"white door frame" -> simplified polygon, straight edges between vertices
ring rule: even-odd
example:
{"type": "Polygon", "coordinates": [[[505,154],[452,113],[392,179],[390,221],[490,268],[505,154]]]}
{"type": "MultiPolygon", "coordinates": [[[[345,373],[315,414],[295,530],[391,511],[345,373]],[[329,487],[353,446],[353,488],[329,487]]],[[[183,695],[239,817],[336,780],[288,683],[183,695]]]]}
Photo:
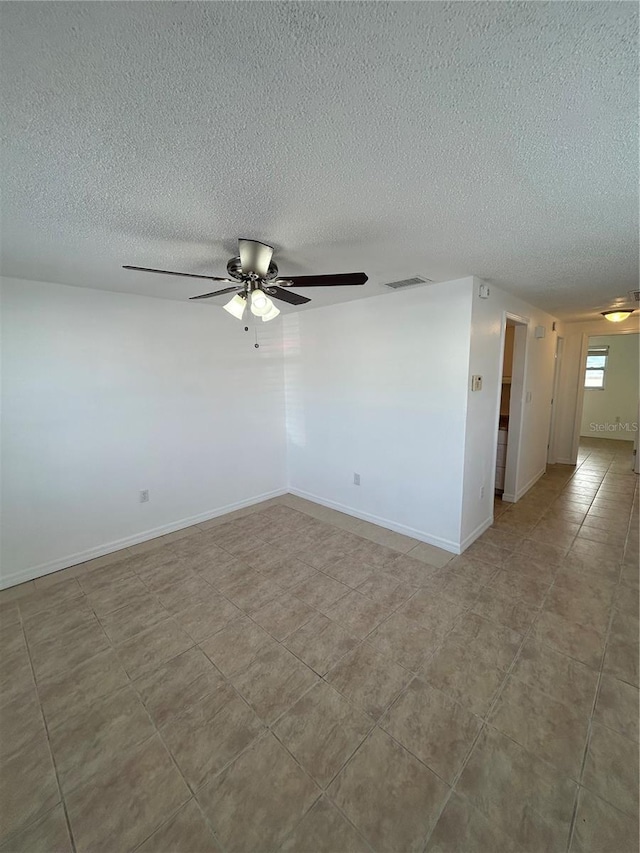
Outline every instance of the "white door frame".
{"type": "Polygon", "coordinates": [[[576,407],[574,415],[573,435],[571,451],[571,456],[572,464],[576,464],[579,450],[580,436],[582,418],[584,401],[584,389],[586,369],[586,361],[588,352],[589,340],[589,335],[585,333],[581,337],[580,360],[580,368],[578,374],[578,385],[576,399],[576,407]]]}
{"type": "Polygon", "coordinates": [[[559,382],[562,366],[562,359],[564,344],[564,336],[558,336],[556,342],[556,349],[554,359],[554,375],[552,389],[551,411],[547,452],[547,464],[556,464],[556,448],[555,435],[556,427],[557,399],[559,387],[559,382]]]}
{"type": "MultiPolygon", "coordinates": [[[[527,373],[529,328],[530,318],[505,311],[502,318],[500,356],[499,389],[496,412],[495,428],[496,442],[499,427],[502,378],[507,320],[512,321],[515,325],[513,364],[509,416],[509,426],[505,470],[505,480],[502,500],[514,503],[517,499],[517,486],[520,461],[521,443],[524,420],[525,391],[524,384],[527,373]]],[[[494,490],[495,488],[495,462],[494,464],[494,490]]]]}

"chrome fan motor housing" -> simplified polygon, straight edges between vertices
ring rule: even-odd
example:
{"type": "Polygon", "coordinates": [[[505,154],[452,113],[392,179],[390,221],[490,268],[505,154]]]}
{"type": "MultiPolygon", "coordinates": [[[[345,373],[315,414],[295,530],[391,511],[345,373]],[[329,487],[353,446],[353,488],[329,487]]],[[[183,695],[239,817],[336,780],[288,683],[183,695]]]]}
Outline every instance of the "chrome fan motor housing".
{"type": "MultiPolygon", "coordinates": [[[[250,277],[248,277],[243,273],[241,263],[239,257],[232,257],[227,264],[227,272],[232,278],[243,281],[250,277]]],[[[273,261],[269,264],[268,273],[264,280],[271,280],[277,277],[278,273],[278,267],[273,261]]],[[[257,276],[255,280],[259,280],[257,276]]]]}

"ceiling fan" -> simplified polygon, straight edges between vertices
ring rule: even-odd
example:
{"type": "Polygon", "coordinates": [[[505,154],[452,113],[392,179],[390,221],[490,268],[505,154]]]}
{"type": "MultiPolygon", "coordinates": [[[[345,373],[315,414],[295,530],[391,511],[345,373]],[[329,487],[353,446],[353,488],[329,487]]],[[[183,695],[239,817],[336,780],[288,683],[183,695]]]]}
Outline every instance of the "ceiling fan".
{"type": "Polygon", "coordinates": [[[292,287],[341,286],[363,285],[369,279],[363,272],[322,275],[313,275],[278,278],[278,268],[272,260],[273,248],[261,242],[243,238],[238,240],[239,255],[230,259],[227,264],[227,271],[231,278],[226,278],[125,265],[124,269],[204,279],[231,284],[226,288],[192,297],[192,300],[205,299],[229,293],[237,294],[223,308],[239,320],[243,318],[248,303],[252,314],[266,322],[275,318],[280,312],[270,297],[295,305],[307,304],[311,299],[287,290],[292,287]]]}

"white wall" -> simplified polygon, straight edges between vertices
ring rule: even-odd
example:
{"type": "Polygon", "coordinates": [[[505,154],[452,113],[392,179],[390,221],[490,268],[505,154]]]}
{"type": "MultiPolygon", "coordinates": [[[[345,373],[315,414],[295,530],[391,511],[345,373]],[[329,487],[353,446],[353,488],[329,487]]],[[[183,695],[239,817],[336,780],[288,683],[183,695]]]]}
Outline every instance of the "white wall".
{"type": "MultiPolygon", "coordinates": [[[[550,421],[556,335],[552,330],[553,317],[492,285],[489,298],[483,299],[478,296],[480,280],[474,278],[473,291],[469,375],[480,374],[484,378],[482,391],[471,392],[469,383],[466,423],[461,543],[465,548],[491,523],[493,512],[495,463],[498,421],[497,417],[501,388],[503,344],[507,312],[528,321],[526,358],[524,373],[524,398],[529,392],[531,399],[523,405],[520,438],[520,459],[515,473],[514,496],[518,500],[545,471],[550,421]],[[535,339],[535,326],[545,326],[545,338],[535,339]]],[[[510,442],[514,439],[510,422],[510,442]]],[[[518,390],[512,386],[512,396],[518,390]]]]}
{"type": "Polygon", "coordinates": [[[285,317],[285,374],[290,491],[456,552],[459,546],[471,304],[472,278],[381,295],[352,303],[330,306],[285,317]],[[353,472],[361,474],[361,486],[353,485],[353,472]]]}
{"type": "Polygon", "coordinates": [[[2,283],[2,585],[10,585],[184,526],[286,489],[282,338],[279,324],[262,328],[263,344],[257,351],[241,325],[213,306],[176,302],[89,289],[5,279],[2,283]],[[150,489],[150,503],[139,504],[139,489],[150,489]]]}
{"type": "Polygon", "coordinates": [[[477,298],[478,279],[467,278],[289,315],[261,329],[264,340],[258,351],[240,325],[214,307],[42,283],[6,279],[2,284],[2,542],[1,585],[10,585],[179,528],[287,489],[457,553],[491,522],[503,327],[507,311],[530,320],[525,385],[533,399],[525,407],[515,491],[522,494],[544,470],[555,343],[549,315],[493,287],[488,301],[477,298]],[[483,391],[470,393],[470,374],[483,375],[483,391]],[[139,504],[139,489],[150,489],[150,503],[139,504]],[[546,338],[534,339],[535,325],[546,326],[546,338]],[[353,485],[353,472],[361,474],[361,486],[353,485]]]}
{"type": "Polygon", "coordinates": [[[631,426],[638,419],[638,400],[640,352],[639,345],[640,336],[636,334],[624,335],[592,336],[588,340],[589,346],[609,346],[609,351],[605,376],[604,389],[585,389],[580,435],[590,437],[631,441],[634,437],[631,426]],[[629,430],[617,429],[616,418],[620,419],[620,426],[628,426],[629,430]],[[607,427],[606,431],[593,430],[592,426],[607,427]]]}
{"type": "Polygon", "coordinates": [[[589,336],[598,335],[622,334],[626,335],[640,332],[640,315],[636,312],[625,321],[615,325],[604,319],[586,323],[567,323],[563,325],[561,333],[564,338],[564,346],[558,386],[556,419],[554,441],[555,457],[554,461],[567,464],[575,464],[577,458],[584,391],[583,387],[586,352],[589,336]]]}

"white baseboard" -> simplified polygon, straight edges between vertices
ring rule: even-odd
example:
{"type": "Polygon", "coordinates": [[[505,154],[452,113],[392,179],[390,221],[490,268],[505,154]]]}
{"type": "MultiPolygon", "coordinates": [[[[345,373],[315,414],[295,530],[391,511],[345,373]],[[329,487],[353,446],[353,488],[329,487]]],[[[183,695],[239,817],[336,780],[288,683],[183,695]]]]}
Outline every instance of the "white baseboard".
{"type": "Polygon", "coordinates": [[[355,518],[375,524],[437,547],[455,554],[461,553],[459,543],[436,536],[427,532],[418,530],[378,516],[368,513],[293,487],[289,487],[289,492],[294,495],[329,508],[334,509],[355,518]]]}
{"type": "Polygon", "coordinates": [[[212,519],[229,513],[288,493],[288,489],[285,488],[262,494],[209,511],[107,543],[45,563],[5,574],[0,577],[0,589],[17,585],[46,575],[129,547],[212,519]]]}
{"type": "Polygon", "coordinates": [[[490,517],[477,526],[461,543],[461,548],[460,553],[462,553],[493,524],[493,517],[490,517]]]}
{"type": "Polygon", "coordinates": [[[554,464],[562,464],[574,466],[576,465],[576,461],[568,458],[557,458],[554,464]]]}
{"type": "Polygon", "coordinates": [[[514,494],[503,493],[502,500],[515,503],[527,493],[535,484],[546,472],[546,466],[537,474],[524,486],[514,494]]]}

